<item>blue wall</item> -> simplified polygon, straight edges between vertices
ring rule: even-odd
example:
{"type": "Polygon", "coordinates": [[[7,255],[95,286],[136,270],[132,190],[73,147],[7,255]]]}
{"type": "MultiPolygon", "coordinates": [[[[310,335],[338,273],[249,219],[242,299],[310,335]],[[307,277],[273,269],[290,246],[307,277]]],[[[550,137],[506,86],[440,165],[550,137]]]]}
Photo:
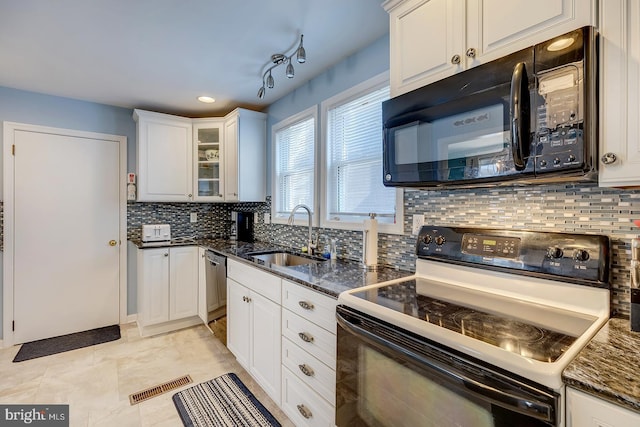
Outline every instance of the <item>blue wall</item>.
{"type": "MultiPolygon", "coordinates": [[[[30,92],[8,88],[0,86],[0,122],[7,121],[69,129],[126,136],[128,141],[127,164],[127,171],[135,171],[135,141],[136,131],[135,122],[132,117],[133,110],[129,109],[30,92]]],[[[0,143],[2,137],[0,133],[0,143]]]]}
{"type": "MultiPolygon", "coordinates": [[[[271,152],[271,127],[275,124],[314,105],[318,106],[322,101],[353,87],[375,76],[389,70],[389,35],[387,34],[362,50],[352,55],[334,66],[322,74],[306,83],[289,94],[271,104],[267,111],[267,153],[271,152]]],[[[268,154],[267,183],[267,193],[271,194],[271,156],[268,154]]],[[[320,114],[318,120],[320,127],[322,124],[320,114]]]]}
{"type": "MultiPolygon", "coordinates": [[[[85,131],[126,136],[128,144],[127,155],[127,171],[135,171],[135,145],[136,127],[132,115],[133,111],[129,109],[88,102],[30,92],[3,87],[0,87],[0,124],[5,121],[85,131]]],[[[136,300],[135,289],[128,289],[128,314],[136,312],[135,302],[136,300]]],[[[2,299],[3,295],[0,291],[0,337],[2,337],[3,304],[2,299]]],[[[0,274],[0,289],[2,289],[2,278],[0,274]]],[[[0,187],[2,181],[1,168],[0,170],[0,187]]],[[[0,131],[0,144],[3,136],[0,131]]],[[[0,265],[3,260],[0,255],[0,265]]]]}

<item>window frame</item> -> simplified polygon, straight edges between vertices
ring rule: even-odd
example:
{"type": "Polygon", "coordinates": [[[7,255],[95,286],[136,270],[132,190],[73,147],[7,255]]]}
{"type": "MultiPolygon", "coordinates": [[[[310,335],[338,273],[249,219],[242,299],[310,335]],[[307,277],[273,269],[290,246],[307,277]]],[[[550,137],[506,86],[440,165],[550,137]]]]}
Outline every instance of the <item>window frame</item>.
{"type": "MultiPolygon", "coordinates": [[[[329,218],[330,205],[328,187],[330,183],[328,149],[328,111],[336,106],[344,104],[381,88],[389,85],[389,72],[387,71],[376,76],[321,102],[320,107],[321,112],[320,151],[319,161],[320,165],[319,171],[320,175],[320,226],[324,228],[343,229],[357,231],[363,230],[363,221],[337,221],[329,218]]],[[[386,223],[378,222],[378,230],[383,233],[394,234],[404,234],[403,188],[396,188],[395,203],[395,223],[386,223]]],[[[382,169],[379,176],[382,183],[382,169]]]]}
{"type": "MultiPolygon", "coordinates": [[[[278,189],[277,164],[277,140],[276,133],[284,128],[291,126],[313,117],[314,122],[313,129],[314,140],[313,145],[314,161],[313,182],[312,186],[313,194],[312,219],[312,225],[317,227],[319,222],[319,211],[322,209],[319,203],[318,186],[319,173],[318,144],[318,106],[314,105],[275,124],[271,128],[271,195],[272,199],[271,204],[271,222],[278,224],[288,224],[288,215],[284,215],[276,212],[278,197],[280,197],[278,189]]],[[[308,218],[305,209],[297,210],[294,220],[294,225],[308,226],[308,218]]]]}

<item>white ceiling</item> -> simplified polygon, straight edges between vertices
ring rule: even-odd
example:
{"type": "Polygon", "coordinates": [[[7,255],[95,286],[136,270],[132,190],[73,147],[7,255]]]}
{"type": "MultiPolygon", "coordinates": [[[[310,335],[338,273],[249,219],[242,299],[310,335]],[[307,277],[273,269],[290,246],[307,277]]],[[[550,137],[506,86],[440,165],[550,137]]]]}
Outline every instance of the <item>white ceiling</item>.
{"type": "Polygon", "coordinates": [[[388,32],[388,16],[381,6],[382,0],[0,0],[0,85],[25,90],[131,108],[141,108],[195,117],[224,114],[238,106],[260,110],[347,57],[370,44],[388,32]],[[263,72],[271,65],[270,56],[274,53],[291,53],[297,46],[300,34],[304,34],[307,63],[294,63],[296,78],[286,79],[284,65],[274,69],[275,89],[268,89],[263,100],[257,98],[263,72]],[[200,95],[209,95],[216,99],[215,104],[202,104],[195,99],[200,95]]]}

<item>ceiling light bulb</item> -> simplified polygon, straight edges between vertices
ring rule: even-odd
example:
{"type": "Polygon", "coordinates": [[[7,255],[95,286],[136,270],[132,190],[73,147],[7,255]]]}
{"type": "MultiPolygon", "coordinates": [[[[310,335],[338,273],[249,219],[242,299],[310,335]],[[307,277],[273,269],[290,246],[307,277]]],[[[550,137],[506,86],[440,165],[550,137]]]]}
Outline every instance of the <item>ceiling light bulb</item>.
{"type": "Polygon", "coordinates": [[[205,103],[211,103],[215,102],[215,99],[211,97],[207,96],[200,96],[196,99],[198,99],[198,101],[205,103]]]}
{"type": "Polygon", "coordinates": [[[302,63],[306,62],[306,52],[303,46],[303,35],[301,35],[301,38],[299,46],[297,50],[297,61],[298,63],[302,63]]]}
{"type": "Polygon", "coordinates": [[[294,69],[290,61],[286,68],[286,77],[291,78],[295,77],[294,76],[294,69]]]}
{"type": "Polygon", "coordinates": [[[265,88],[263,85],[259,90],[257,96],[261,99],[263,99],[265,94],[265,88]]]}
{"type": "Polygon", "coordinates": [[[271,74],[271,71],[269,71],[269,74],[266,80],[267,87],[271,89],[272,88],[274,87],[274,79],[271,74]]]}

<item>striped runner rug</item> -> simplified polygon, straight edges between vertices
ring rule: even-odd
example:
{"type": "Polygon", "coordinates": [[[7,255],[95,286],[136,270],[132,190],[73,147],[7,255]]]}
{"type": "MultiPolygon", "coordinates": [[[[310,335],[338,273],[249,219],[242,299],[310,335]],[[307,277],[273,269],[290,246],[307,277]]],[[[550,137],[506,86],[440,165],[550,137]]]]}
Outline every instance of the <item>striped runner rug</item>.
{"type": "Polygon", "coordinates": [[[173,401],[184,425],[188,427],[237,427],[241,426],[252,427],[280,427],[281,425],[248,389],[234,373],[228,373],[211,380],[183,390],[173,395],[173,401]]]}

